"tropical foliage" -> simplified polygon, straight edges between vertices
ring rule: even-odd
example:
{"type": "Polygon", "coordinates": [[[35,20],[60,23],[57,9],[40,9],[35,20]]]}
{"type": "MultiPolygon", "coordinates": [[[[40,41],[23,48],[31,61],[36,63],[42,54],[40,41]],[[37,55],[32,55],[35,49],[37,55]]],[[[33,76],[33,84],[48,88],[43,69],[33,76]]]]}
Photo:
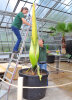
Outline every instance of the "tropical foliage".
{"type": "Polygon", "coordinates": [[[49,27],[50,31],[54,32],[50,35],[54,35],[53,36],[58,34],[61,33],[63,37],[64,35],[65,37],[65,33],[67,33],[72,32],[72,23],[67,23],[67,24],[63,22],[59,22],[61,23],[56,23],[58,24],[54,27],[50,27],[50,29],[49,27]]]}
{"type": "Polygon", "coordinates": [[[57,23],[56,27],[52,27],[48,28],[53,32],[51,35],[51,36],[55,36],[60,33],[62,34],[62,48],[61,53],[64,54],[66,53],[66,48],[65,35],[67,33],[72,32],[72,23],[67,23],[67,24],[63,22],[59,23],[57,23]]]}

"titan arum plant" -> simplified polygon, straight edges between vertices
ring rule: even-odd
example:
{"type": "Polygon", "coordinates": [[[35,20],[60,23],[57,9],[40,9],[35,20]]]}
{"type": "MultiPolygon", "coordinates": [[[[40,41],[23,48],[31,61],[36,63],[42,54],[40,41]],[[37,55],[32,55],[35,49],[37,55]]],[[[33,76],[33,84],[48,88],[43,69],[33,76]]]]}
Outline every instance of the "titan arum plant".
{"type": "MultiPolygon", "coordinates": [[[[65,38],[65,34],[68,33],[72,32],[72,23],[67,23],[67,24],[63,22],[59,22],[61,23],[57,23],[56,27],[51,27],[49,28],[53,33],[50,35],[55,36],[60,33],[62,34],[62,50],[64,47],[66,53],[66,45],[65,38]]],[[[64,53],[63,52],[63,54],[64,54],[64,53]]]]}
{"type": "Polygon", "coordinates": [[[42,76],[41,74],[40,76],[40,72],[38,64],[37,66],[39,55],[39,46],[38,41],[37,28],[36,19],[35,10],[35,6],[33,2],[32,16],[32,31],[31,42],[29,54],[30,61],[32,65],[33,73],[37,67],[37,74],[39,75],[40,81],[42,76]]]}

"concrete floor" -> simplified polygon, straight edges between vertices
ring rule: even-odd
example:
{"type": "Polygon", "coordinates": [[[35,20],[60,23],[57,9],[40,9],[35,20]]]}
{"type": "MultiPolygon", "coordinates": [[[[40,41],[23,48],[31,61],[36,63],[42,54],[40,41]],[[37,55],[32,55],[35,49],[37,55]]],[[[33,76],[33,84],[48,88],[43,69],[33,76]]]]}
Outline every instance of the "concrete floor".
{"type": "MultiPolygon", "coordinates": [[[[46,94],[46,96],[42,99],[40,100],[72,100],[72,85],[68,86],[60,88],[48,88],[46,94]]],[[[48,82],[49,86],[53,86],[59,84],[63,84],[68,82],[68,83],[72,81],[72,73],[63,72],[63,73],[56,74],[52,73],[49,75],[49,81],[48,82]]],[[[14,87],[12,88],[11,86],[11,89],[9,93],[8,100],[17,100],[17,91],[14,87]]],[[[60,68],[62,68],[66,70],[72,70],[72,63],[68,63],[64,62],[66,63],[61,63],[60,66],[60,68]]],[[[47,69],[50,71],[56,71],[56,69],[55,69],[51,68],[53,69],[49,68],[47,69]]],[[[3,97],[1,98],[3,99],[0,99],[1,100],[6,100],[6,96],[5,96],[3,97]]],[[[13,81],[13,84],[17,84],[17,81],[13,81]]],[[[53,66],[55,65],[53,64],[52,64],[53,66]]],[[[24,98],[23,100],[25,100],[24,98]]]]}
{"type": "MultiPolygon", "coordinates": [[[[64,90],[59,88],[49,88],[48,90],[47,88],[46,96],[42,99],[40,100],[72,100],[72,96],[71,98],[70,96],[66,94],[64,90]]],[[[8,100],[17,100],[17,90],[13,88],[12,87],[9,93],[8,100]]],[[[52,85],[56,85],[54,82],[50,81],[49,82],[50,87],[52,85]]],[[[5,96],[3,97],[1,98],[3,99],[0,99],[1,100],[6,100],[6,96],[5,96]]],[[[14,81],[16,82],[12,82],[15,84],[17,84],[17,81],[14,81]]],[[[25,100],[24,98],[23,100],[25,100]]]]}

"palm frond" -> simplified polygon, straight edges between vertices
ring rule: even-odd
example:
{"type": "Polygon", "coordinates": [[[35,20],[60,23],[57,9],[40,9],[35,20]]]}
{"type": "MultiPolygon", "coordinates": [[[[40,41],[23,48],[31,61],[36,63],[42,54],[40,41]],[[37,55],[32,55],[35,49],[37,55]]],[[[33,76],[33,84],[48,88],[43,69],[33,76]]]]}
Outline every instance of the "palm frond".
{"type": "Polygon", "coordinates": [[[66,28],[66,25],[63,21],[62,23],[58,23],[56,26],[57,33],[58,32],[65,32],[66,28]]]}
{"type": "Polygon", "coordinates": [[[51,27],[49,28],[51,32],[52,31],[55,32],[56,31],[55,27],[51,27]]]}
{"type": "Polygon", "coordinates": [[[72,23],[68,23],[67,26],[67,30],[70,32],[72,32],[72,23]]]}

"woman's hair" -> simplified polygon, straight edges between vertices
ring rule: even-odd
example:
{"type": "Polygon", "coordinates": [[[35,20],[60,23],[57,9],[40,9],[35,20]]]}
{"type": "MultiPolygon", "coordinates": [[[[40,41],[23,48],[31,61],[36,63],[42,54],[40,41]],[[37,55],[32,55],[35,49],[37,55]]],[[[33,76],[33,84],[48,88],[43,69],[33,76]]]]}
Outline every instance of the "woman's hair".
{"type": "Polygon", "coordinates": [[[23,10],[28,10],[28,8],[26,7],[22,7],[21,9],[21,13],[23,10]]]}
{"type": "Polygon", "coordinates": [[[44,45],[44,40],[42,38],[43,43],[44,45]]]}

